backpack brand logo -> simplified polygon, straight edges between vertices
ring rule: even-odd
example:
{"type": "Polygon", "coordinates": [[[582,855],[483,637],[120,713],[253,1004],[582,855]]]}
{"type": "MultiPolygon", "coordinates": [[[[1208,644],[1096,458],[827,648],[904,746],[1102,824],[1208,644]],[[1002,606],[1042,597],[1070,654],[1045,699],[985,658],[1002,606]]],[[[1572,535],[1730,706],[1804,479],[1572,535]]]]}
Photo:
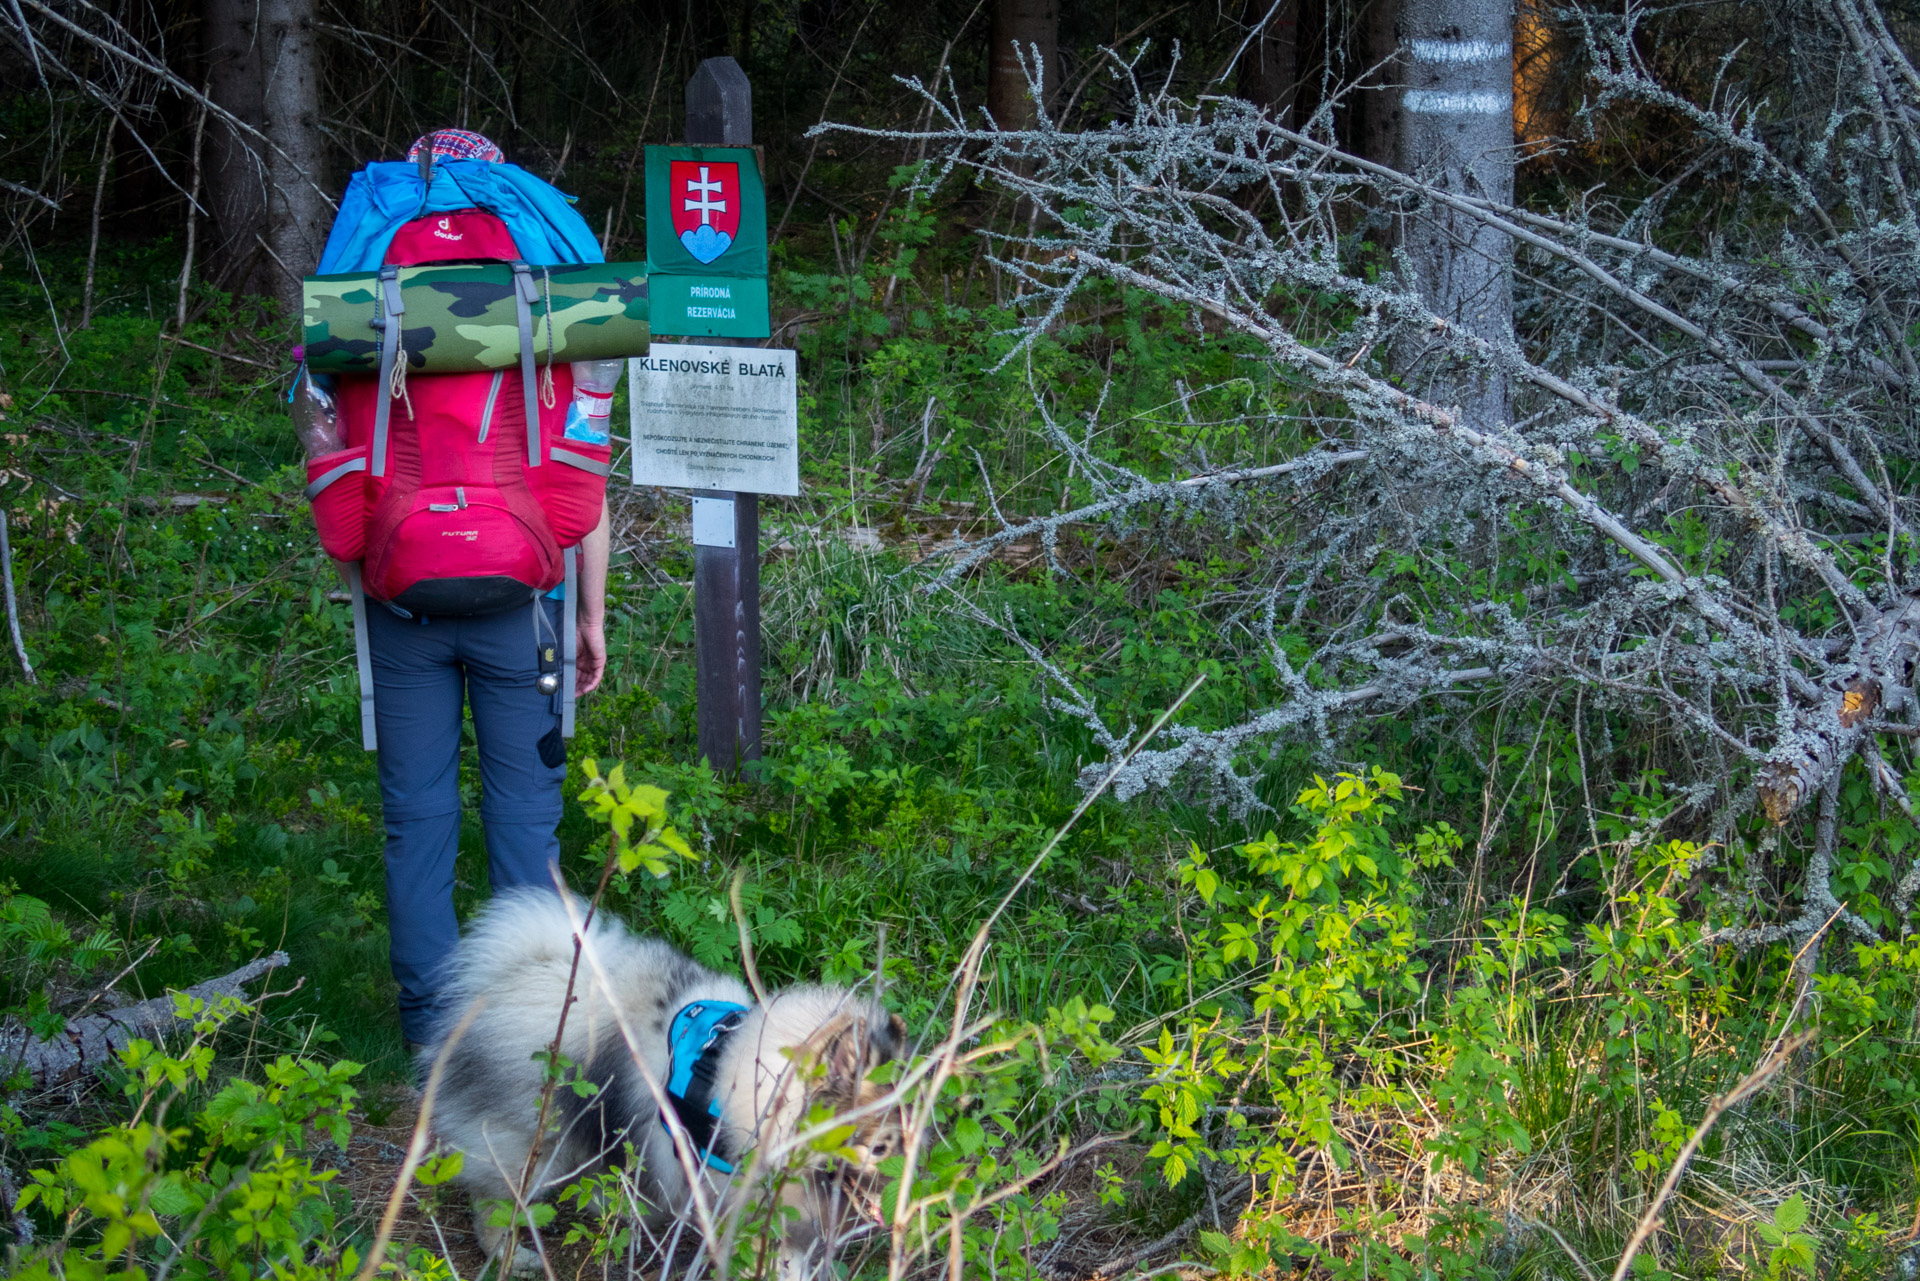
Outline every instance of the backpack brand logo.
{"type": "Polygon", "coordinates": [[[479,534],[477,528],[467,530],[441,530],[441,536],[446,537],[462,538],[469,542],[477,541],[479,534]]]}
{"type": "Polygon", "coordinates": [[[433,233],[436,237],[453,241],[459,241],[464,239],[464,233],[451,231],[451,217],[444,217],[439,220],[433,233]]]}

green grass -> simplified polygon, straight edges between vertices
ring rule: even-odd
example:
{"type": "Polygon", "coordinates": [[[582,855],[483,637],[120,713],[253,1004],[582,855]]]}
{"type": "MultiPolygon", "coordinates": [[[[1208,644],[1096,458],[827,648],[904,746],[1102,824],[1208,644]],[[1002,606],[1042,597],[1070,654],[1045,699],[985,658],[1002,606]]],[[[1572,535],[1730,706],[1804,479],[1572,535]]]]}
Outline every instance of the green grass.
{"type": "MultiPolygon", "coordinates": [[[[1265,951],[1204,973],[1234,915],[1276,890],[1249,875],[1233,848],[1270,829],[1299,840],[1313,825],[1286,805],[1313,774],[1351,765],[1288,746],[1266,761],[1259,787],[1275,811],[1240,822],[1194,795],[1092,807],[1003,918],[985,958],[981,1003],[1044,1046],[1001,1112],[970,1096],[1008,1169],[1035,1158],[1059,1133],[1128,1132],[1117,1204],[1095,1205],[1077,1184],[1071,1213],[1127,1240],[1147,1240],[1188,1221],[1206,1200],[1194,1179],[1168,1187],[1147,1151],[1169,1123],[1140,1093],[1162,1026],[1186,1048],[1223,1036],[1260,1150],[1294,1159],[1378,1142],[1367,1179],[1341,1183],[1345,1213],[1463,1214],[1454,1274],[1573,1277],[1563,1247],[1534,1235],[1494,1249],[1500,1215],[1546,1214],[1596,1267],[1617,1253],[1661,1168],[1653,1100],[1690,1121],[1758,1059],[1777,1033],[1788,958],[1780,948],[1740,956],[1698,941],[1714,905],[1704,881],[1676,893],[1680,943],[1653,927],[1614,943],[1582,933],[1607,918],[1608,859],[1628,857],[1626,815],[1663,805],[1653,773],[1605,801],[1599,849],[1571,804],[1580,787],[1573,748],[1493,742],[1502,722],[1488,716],[1441,727],[1392,718],[1367,727],[1349,749],[1418,783],[1388,827],[1397,841],[1438,820],[1476,835],[1487,759],[1528,783],[1477,872],[1486,915],[1565,876],[1563,954],[1475,967],[1492,934],[1462,912],[1468,869],[1433,867],[1394,887],[1425,939],[1407,962],[1418,996],[1352,970],[1366,1018],[1330,1015],[1269,1038],[1248,1020],[1265,951]],[[1477,1140],[1478,1182],[1440,1162],[1458,1203],[1432,1204],[1418,1174],[1442,1140],[1448,1127],[1511,1114],[1507,1138],[1477,1140]],[[1270,1105],[1288,1081],[1317,1081],[1309,1049],[1343,1065],[1326,1088],[1341,1107],[1332,1138],[1296,1135],[1270,1105]],[[1204,903],[1180,871],[1197,847],[1248,897],[1204,903]],[[1296,1076],[1246,1087],[1246,1064],[1297,1056],[1296,1076]],[[1596,980],[1593,962],[1609,946],[1633,958],[1626,979],[1596,980]],[[1074,1000],[1107,1008],[1101,1032],[1069,1031],[1074,1000]]],[[[378,795],[372,757],[361,751],[347,612],[314,542],[274,372],[166,343],[144,300],[175,262],[167,244],[106,255],[99,321],[86,333],[56,332],[37,286],[10,262],[0,276],[0,460],[37,686],[0,679],[0,888],[45,901],[76,934],[106,928],[112,955],[87,966],[0,950],[0,1008],[25,1009],[41,989],[80,996],[139,957],[119,986],[140,996],[202,980],[276,947],[292,956],[266,1012],[267,1046],[362,1062],[370,1099],[406,1076],[387,973],[378,795]]],[[[843,532],[856,524],[898,540],[933,527],[934,508],[901,501],[926,396],[943,397],[1012,504],[1051,502],[1061,483],[1024,427],[1033,410],[1024,375],[991,375],[990,323],[945,313],[891,335],[808,339],[807,498],[766,503],[767,540],[791,546],[765,567],[766,760],[747,780],[720,781],[695,762],[689,549],[655,495],[623,495],[610,606],[608,684],[584,704],[561,838],[564,870],[577,885],[597,877],[607,838],[572,798],[589,756],[668,789],[674,820],[704,856],[669,879],[615,878],[610,906],[722,969],[740,964],[726,891],[740,870],[760,972],[772,983],[870,974],[884,929],[889,1003],[918,1028],[939,1028],[949,981],[980,921],[1079,801],[1078,770],[1098,756],[1090,733],[1056,710],[1015,644],[944,595],[927,595],[904,550],[856,551],[843,532]]],[[[1887,1253],[1859,1217],[1903,1231],[1920,1181],[1914,953],[1856,957],[1832,941],[1821,980],[1823,1035],[1793,1079],[1702,1149],[1735,1220],[1770,1211],[1786,1183],[1809,1188],[1830,1269],[1867,1274],[1887,1253]]],[[[1224,725],[1273,694],[1242,620],[1202,613],[1198,600],[1254,563],[1259,549],[1221,544],[1147,575],[1127,548],[1104,544],[1069,581],[989,567],[959,587],[989,617],[1009,617],[1095,696],[1113,725],[1145,725],[1203,670],[1190,721],[1224,725]]],[[[1164,411],[1173,379],[1223,378],[1233,352],[1149,319],[1118,332],[1116,457],[1159,467],[1193,444],[1164,411]]],[[[272,318],[211,298],[187,340],[277,367],[272,318]]],[[[78,1137],[61,1115],[103,1126],[113,1109],[97,1097],[89,1112],[37,1114],[0,1125],[0,1160],[22,1169],[78,1137]]],[[[1740,1245],[1697,1234],[1662,1252],[1659,1268],[1692,1278],[1766,1267],[1740,1245]]],[[[1094,394],[1086,333],[1038,353],[1071,409],[1094,394]]],[[[480,827],[463,829],[455,903],[468,914],[487,896],[480,827]]],[[[1349,1233],[1315,1267],[1371,1276],[1362,1242],[1400,1246],[1400,1226],[1349,1233]]],[[[980,503],[974,461],[956,450],[929,493],[980,503]]],[[[60,316],[74,315],[72,246],[42,255],[60,316]]],[[[1231,455],[1240,420],[1207,443],[1231,455]]],[[[1037,1222],[1060,1210],[1010,1200],[1037,1222]]],[[[1270,409],[1285,387],[1252,388],[1270,409]]]]}

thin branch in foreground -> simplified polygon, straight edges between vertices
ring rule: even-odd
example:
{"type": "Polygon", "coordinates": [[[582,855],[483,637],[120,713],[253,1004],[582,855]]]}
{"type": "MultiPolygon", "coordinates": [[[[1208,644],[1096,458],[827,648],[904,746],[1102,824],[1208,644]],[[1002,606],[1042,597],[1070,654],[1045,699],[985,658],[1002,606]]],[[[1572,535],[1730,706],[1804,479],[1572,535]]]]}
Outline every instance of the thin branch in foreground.
{"type": "Polygon", "coordinates": [[[381,1219],[376,1236],[354,1281],[371,1281],[382,1262],[412,1178],[425,1155],[430,1135],[430,1123],[438,1092],[451,1053],[466,1034],[482,1008],[482,1002],[475,1002],[447,1037],[436,1054],[422,1097],[410,1144],[381,1219]]]}
{"type": "Polygon", "coordinates": [[[1639,1250],[1661,1225],[1660,1213],[1705,1137],[1724,1113],[1759,1092],[1791,1057],[1815,1038],[1817,1030],[1808,1029],[1781,1045],[1727,1093],[1712,1100],[1704,1116],[1681,1149],[1656,1195],[1636,1227],[1609,1281],[1624,1281],[1639,1250]]]}

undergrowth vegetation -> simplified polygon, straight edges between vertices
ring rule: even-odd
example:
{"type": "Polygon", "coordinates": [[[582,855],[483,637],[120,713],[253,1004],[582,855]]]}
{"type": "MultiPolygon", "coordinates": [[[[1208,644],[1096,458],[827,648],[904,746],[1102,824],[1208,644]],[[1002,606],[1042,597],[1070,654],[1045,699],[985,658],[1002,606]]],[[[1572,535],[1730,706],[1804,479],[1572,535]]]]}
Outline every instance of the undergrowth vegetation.
{"type": "MultiPolygon", "coordinates": [[[[1201,608],[1258,564],[1258,539],[1193,533],[1174,554],[1118,533],[1062,541],[1054,574],[1039,547],[1016,545],[939,593],[914,565],[1002,509],[1050,506],[1079,482],[1044,445],[1040,408],[1063,422],[1099,409],[1100,450],[1148,471],[1266,462],[1312,435],[1302,395],[1228,338],[1122,290],[1098,294],[1004,369],[1013,314],[941,254],[926,207],[903,202],[876,229],[873,258],[844,274],[790,262],[777,278],[784,305],[819,317],[801,331],[806,497],[766,509],[767,756],[746,779],[721,779],[696,760],[685,508],[663,493],[617,488],[608,685],[583,705],[561,842],[568,878],[589,889],[612,857],[605,906],[713,966],[783,981],[878,982],[916,1036],[918,1056],[895,1083],[926,1143],[883,1166],[890,1225],[844,1255],[848,1275],[1122,1276],[1180,1263],[1195,1274],[1597,1279],[1631,1250],[1635,1277],[1885,1277],[1909,1247],[1920,1182],[1920,944],[1871,892],[1917,833],[1858,776],[1840,789],[1832,885],[1888,941],[1734,946],[1738,904],[1662,781],[1663,744],[1623,716],[1567,721],[1550,706],[1464,699],[1366,725],[1342,760],[1276,747],[1258,780],[1265,809],[1238,821],[1203,793],[1081,806],[1083,768],[1103,755],[1018,636],[1134,733],[1181,699],[1187,724],[1228,725],[1270,699],[1245,621],[1201,608]],[[688,848],[634,857],[588,761],[605,764],[688,848]],[[1678,1190],[1656,1203],[1663,1179],[1711,1113],[1678,1190]],[[1607,768],[1590,770],[1580,725],[1607,738],[1607,768]],[[1717,1102],[1759,1071],[1765,1082],[1719,1116],[1717,1102]]],[[[305,513],[274,317],[208,292],[182,332],[163,322],[176,254],[163,242],[104,253],[91,326],[74,329],[77,255],[47,248],[0,271],[0,484],[35,683],[16,665],[0,688],[0,1010],[9,1022],[0,1183],[12,1205],[9,1272],[30,1277],[465,1276],[474,1266],[442,1156],[418,1166],[391,1241],[378,1228],[392,1181],[360,1195],[354,1136],[412,1108],[386,968],[379,806],[371,758],[359,750],[348,610],[305,513]],[[256,1001],[183,1002],[179,1036],[61,1080],[33,1081],[17,1052],[115,1004],[189,986],[279,948],[291,963],[256,1001]]],[[[565,1271],[660,1265],[667,1249],[618,1182],[599,1178],[529,1212],[565,1271]]],[[[468,913],[487,893],[477,816],[463,834],[457,904],[468,913]]],[[[768,1265],[751,1222],[721,1270],[750,1277],[768,1265]]],[[[1788,884],[1737,887],[1792,914],[1788,884]]]]}

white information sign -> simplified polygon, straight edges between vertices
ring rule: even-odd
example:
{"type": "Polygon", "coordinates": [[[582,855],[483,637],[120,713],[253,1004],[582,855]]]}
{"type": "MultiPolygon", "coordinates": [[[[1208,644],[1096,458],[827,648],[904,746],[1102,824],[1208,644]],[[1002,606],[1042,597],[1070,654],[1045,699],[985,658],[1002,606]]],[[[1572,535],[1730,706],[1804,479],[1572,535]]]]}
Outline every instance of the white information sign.
{"type": "Polygon", "coordinates": [[[794,350],[653,343],[649,355],[629,360],[629,399],[631,415],[634,484],[795,496],[799,493],[798,460],[797,362],[794,350]]]}

